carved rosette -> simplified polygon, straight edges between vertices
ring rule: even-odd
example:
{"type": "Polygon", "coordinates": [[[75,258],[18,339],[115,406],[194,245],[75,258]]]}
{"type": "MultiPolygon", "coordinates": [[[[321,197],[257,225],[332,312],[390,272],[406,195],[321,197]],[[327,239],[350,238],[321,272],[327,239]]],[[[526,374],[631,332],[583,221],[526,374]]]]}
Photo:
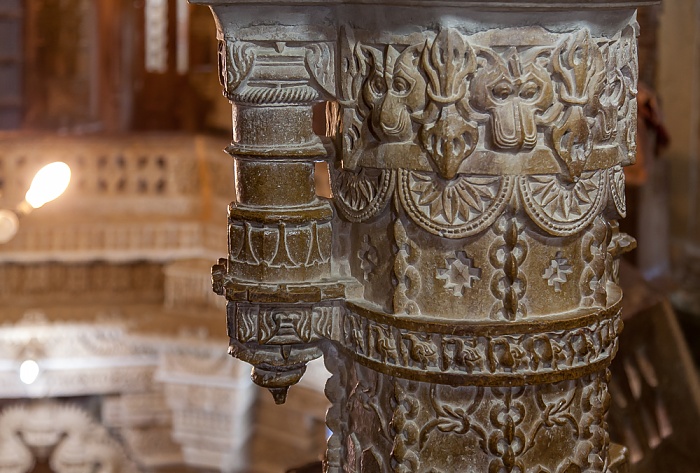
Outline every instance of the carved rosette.
{"type": "Polygon", "coordinates": [[[332,377],[328,384],[330,437],[325,471],[335,473],[480,471],[494,473],[616,472],[625,459],[611,457],[604,416],[608,405],[607,368],[615,354],[622,325],[616,259],[635,244],[618,230],[617,220],[625,215],[623,167],[634,159],[637,85],[635,1],[606,2],[498,2],[498,16],[486,12],[493,2],[470,0],[457,7],[439,2],[413,2],[388,12],[383,4],[296,5],[280,10],[220,0],[213,2],[224,42],[220,50],[222,84],[234,107],[234,141],[229,149],[235,160],[237,199],[229,208],[229,256],[213,269],[214,289],[229,299],[228,326],[232,354],[254,365],[253,379],[283,401],[287,387],[300,379],[307,361],[324,353],[332,377]],[[335,214],[309,184],[312,161],[325,158],[328,149],[332,155],[330,170],[335,214]],[[324,144],[311,127],[311,103],[330,100],[326,132],[333,142],[324,144]],[[600,8],[605,16],[583,10],[600,8]]]}

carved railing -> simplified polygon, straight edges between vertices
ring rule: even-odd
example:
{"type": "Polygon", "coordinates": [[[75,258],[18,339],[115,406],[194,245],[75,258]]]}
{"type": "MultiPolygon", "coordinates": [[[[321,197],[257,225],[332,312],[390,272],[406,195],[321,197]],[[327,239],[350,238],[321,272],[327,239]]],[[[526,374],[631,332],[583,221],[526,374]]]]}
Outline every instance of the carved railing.
{"type": "Polygon", "coordinates": [[[304,3],[218,0],[195,0],[211,6],[219,28],[221,80],[233,108],[233,141],[228,150],[234,160],[236,195],[229,208],[229,255],[212,268],[214,291],[227,297],[230,353],[253,364],[253,379],[283,403],[289,386],[302,376],[306,362],[323,354],[332,376],[328,384],[330,437],[325,468],[329,472],[622,472],[625,453],[610,445],[604,417],[609,404],[607,368],[616,351],[621,322],[617,259],[631,241],[618,231],[617,220],[625,215],[623,166],[633,161],[635,152],[637,65],[635,7],[646,2],[445,1],[304,3]],[[313,189],[314,162],[329,157],[335,212],[313,189]],[[327,141],[312,131],[313,105],[326,101],[327,141]]]}
{"type": "Polygon", "coordinates": [[[63,261],[89,261],[93,259],[130,260],[170,260],[174,258],[209,258],[225,247],[211,218],[217,209],[226,208],[228,196],[233,188],[230,179],[224,179],[230,172],[230,166],[216,159],[222,145],[218,138],[185,134],[141,134],[66,136],[49,133],[0,133],[0,203],[5,208],[13,208],[22,200],[34,174],[45,163],[64,160],[71,168],[74,176],[71,184],[61,199],[23,218],[17,238],[0,248],[0,261],[15,262],[35,262],[48,259],[63,261]]]}

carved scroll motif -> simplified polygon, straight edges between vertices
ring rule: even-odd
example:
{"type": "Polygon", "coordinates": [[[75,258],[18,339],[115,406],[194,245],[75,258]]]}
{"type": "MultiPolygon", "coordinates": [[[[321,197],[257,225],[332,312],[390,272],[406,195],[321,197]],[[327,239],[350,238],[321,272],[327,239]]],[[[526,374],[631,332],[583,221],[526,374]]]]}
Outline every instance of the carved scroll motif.
{"type": "Polygon", "coordinates": [[[252,68],[255,57],[255,53],[254,44],[250,43],[228,39],[219,43],[218,57],[219,63],[219,77],[221,85],[224,87],[224,94],[230,98],[234,92],[244,81],[248,76],[252,68]]]}
{"type": "MultiPolygon", "coordinates": [[[[378,436],[372,440],[358,436],[354,437],[351,449],[358,453],[370,450],[373,442],[384,442],[386,437],[383,425],[389,423],[391,427],[391,469],[385,466],[373,471],[444,473],[474,469],[479,471],[506,472],[532,471],[539,473],[588,472],[611,472],[608,457],[609,441],[604,417],[609,405],[605,370],[576,379],[538,386],[494,387],[469,386],[457,387],[392,378],[391,386],[385,383],[380,394],[359,380],[350,395],[365,400],[364,405],[370,409],[375,396],[391,396],[393,411],[375,411],[378,436]],[[447,448],[463,453],[448,458],[436,456],[433,452],[447,448]],[[565,448],[570,453],[560,456],[547,455],[546,448],[565,448]]],[[[359,467],[351,471],[367,471],[359,467]]]]}
{"type": "Polygon", "coordinates": [[[228,38],[219,43],[219,77],[225,94],[231,101],[254,104],[293,104],[310,103],[324,96],[331,97],[335,95],[335,75],[332,65],[334,58],[334,50],[330,43],[310,43],[299,46],[291,46],[283,42],[276,42],[272,47],[267,43],[247,42],[228,38]],[[301,61],[307,71],[295,80],[282,80],[273,85],[266,77],[264,71],[272,67],[290,66],[295,67],[301,61]],[[307,79],[307,84],[300,83],[299,79],[307,79]]]}

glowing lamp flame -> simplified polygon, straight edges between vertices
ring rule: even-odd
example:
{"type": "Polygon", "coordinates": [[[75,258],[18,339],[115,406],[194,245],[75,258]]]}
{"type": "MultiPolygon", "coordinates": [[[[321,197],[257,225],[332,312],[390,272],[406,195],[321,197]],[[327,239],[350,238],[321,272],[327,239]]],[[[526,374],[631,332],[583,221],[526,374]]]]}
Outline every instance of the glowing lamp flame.
{"type": "Polygon", "coordinates": [[[21,363],[19,371],[19,375],[21,382],[27,385],[30,385],[35,382],[39,375],[40,370],[39,366],[37,362],[33,360],[26,360],[21,363]]]}
{"type": "Polygon", "coordinates": [[[25,196],[26,202],[35,209],[38,208],[60,196],[66,189],[70,181],[71,175],[71,171],[69,166],[62,162],[55,162],[45,166],[37,172],[33,180],[30,187],[25,196]]]}

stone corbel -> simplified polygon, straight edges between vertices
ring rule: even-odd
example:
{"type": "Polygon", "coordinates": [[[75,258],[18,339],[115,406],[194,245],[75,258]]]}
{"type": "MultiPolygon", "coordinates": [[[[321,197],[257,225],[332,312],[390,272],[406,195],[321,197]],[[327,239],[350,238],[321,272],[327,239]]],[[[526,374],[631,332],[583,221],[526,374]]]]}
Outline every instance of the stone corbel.
{"type": "Polygon", "coordinates": [[[225,6],[213,6],[220,28],[219,67],[222,86],[233,107],[233,140],[227,151],[234,159],[236,198],[229,208],[229,257],[215,265],[212,273],[215,292],[226,296],[228,303],[227,313],[230,353],[254,365],[252,377],[256,383],[269,389],[278,403],[284,402],[288,387],[300,379],[308,362],[323,355],[319,345],[331,337],[332,317],[337,317],[351,279],[332,276],[331,267],[333,209],[328,200],[315,194],[314,162],[326,160],[334,145],[313,131],[313,106],[335,98],[336,44],[324,15],[298,15],[302,22],[289,27],[284,11],[273,12],[264,24],[248,21],[254,10],[244,6],[242,15],[232,16],[225,6]]]}

